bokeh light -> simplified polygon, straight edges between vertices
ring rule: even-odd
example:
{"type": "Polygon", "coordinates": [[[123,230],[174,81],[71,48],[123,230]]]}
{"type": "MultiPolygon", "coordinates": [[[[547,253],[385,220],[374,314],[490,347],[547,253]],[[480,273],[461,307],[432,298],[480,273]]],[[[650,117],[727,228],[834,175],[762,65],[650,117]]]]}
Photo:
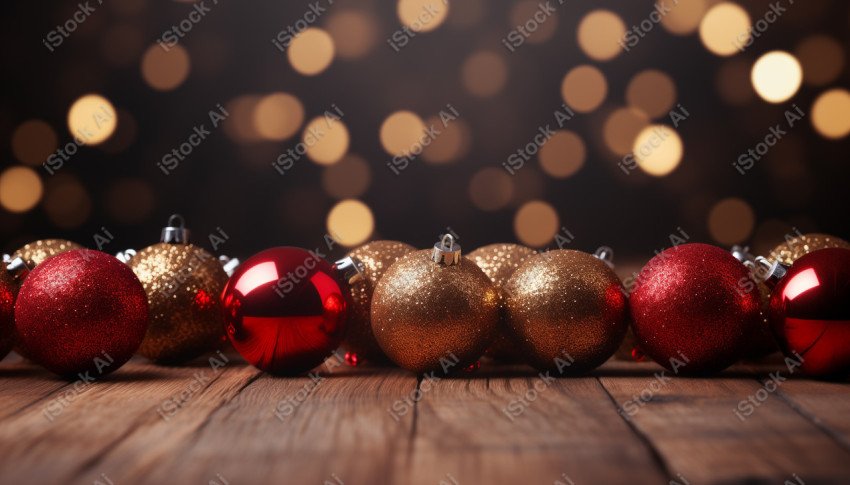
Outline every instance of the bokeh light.
{"type": "Polygon", "coordinates": [[[841,43],[832,37],[818,34],[804,39],[794,51],[802,66],[805,83],[815,86],[823,86],[835,81],[842,71],[845,65],[845,53],[841,43]]]}
{"type": "Polygon", "coordinates": [[[676,87],[672,79],[666,73],[656,70],[646,70],[639,73],[632,78],[627,86],[626,95],[627,103],[631,106],[637,108],[652,118],[656,118],[667,115],[674,104],[677,96],[676,87]]]}
{"type": "Polygon", "coordinates": [[[718,93],[723,101],[733,106],[742,106],[748,103],[756,97],[750,80],[751,72],[751,65],[746,61],[740,58],[726,61],[717,72],[715,82],[718,93]]]}
{"type": "Polygon", "coordinates": [[[749,204],[740,198],[726,198],[716,203],[710,210],[708,218],[708,228],[712,238],[717,242],[725,246],[746,242],[754,230],[755,216],[753,210],[749,204]]]}
{"type": "Polygon", "coordinates": [[[642,170],[650,175],[658,177],[664,176],[675,170],[681,162],[683,155],[683,143],[677,132],[667,125],[650,125],[643,129],[634,140],[633,153],[638,165],[642,170]]]}
{"type": "Polygon", "coordinates": [[[293,38],[287,50],[288,59],[292,67],[301,74],[309,76],[316,75],[326,70],[333,61],[335,54],[335,47],[333,39],[330,34],[319,28],[311,27],[300,32],[293,38]]]}
{"type": "Polygon", "coordinates": [[[510,202],[513,192],[513,183],[510,176],[502,169],[490,167],[482,169],[475,173],[470,181],[468,190],[470,199],[474,206],[483,211],[495,211],[506,207],[510,202]]]}
{"type": "Polygon", "coordinates": [[[115,109],[111,102],[104,97],[96,94],[88,94],[77,99],[71,106],[68,113],[67,120],[69,130],[76,140],[87,145],[96,145],[105,141],[113,134],[117,125],[117,117],[115,109]]]}
{"type": "Polygon", "coordinates": [[[586,156],[586,148],[584,142],[576,133],[566,130],[559,130],[540,148],[539,157],[541,168],[549,175],[556,178],[568,178],[580,170],[584,164],[586,156]]]}
{"type": "Polygon", "coordinates": [[[304,120],[304,109],[302,103],[293,95],[282,92],[277,92],[264,97],[258,102],[254,109],[253,118],[254,128],[259,135],[265,139],[279,141],[287,139],[296,134],[304,120]]]}
{"type": "Polygon", "coordinates": [[[18,167],[11,167],[3,171],[0,175],[0,205],[9,212],[18,213],[26,212],[32,209],[41,199],[43,192],[43,185],[40,178],[35,171],[30,168],[20,166],[18,167]]]}
{"type": "Polygon", "coordinates": [[[362,158],[356,155],[348,154],[341,161],[325,168],[322,174],[322,185],[326,193],[331,196],[338,199],[344,199],[360,197],[367,191],[371,181],[371,170],[369,164],[362,158]]]}
{"type": "Polygon", "coordinates": [[[45,121],[35,119],[26,121],[17,127],[13,133],[11,143],[12,151],[17,160],[23,163],[31,165],[39,165],[45,162],[48,157],[57,150],[58,142],[57,135],[51,126],[45,121]]]}
{"type": "Polygon", "coordinates": [[[172,47],[167,51],[158,44],[154,44],[148,48],[142,58],[141,69],[143,77],[149,86],[158,91],[170,91],[181,85],[189,75],[190,69],[190,58],[188,52],[179,44],[172,47]]]}
{"type": "Polygon", "coordinates": [[[69,229],[78,227],[87,221],[91,214],[93,204],[87,191],[76,177],[68,174],[59,174],[48,181],[43,206],[45,212],[52,223],[59,228],[69,229]]]}
{"type": "Polygon", "coordinates": [[[306,125],[302,137],[302,141],[306,147],[306,152],[309,158],[320,165],[329,165],[337,162],[347,153],[350,140],[348,129],[342,121],[331,117],[321,116],[313,119],[306,125]]]}
{"type": "Polygon", "coordinates": [[[425,149],[423,152],[422,158],[427,162],[435,164],[441,164],[453,162],[467,155],[471,144],[471,130],[465,121],[461,119],[455,119],[444,124],[438,115],[426,120],[426,126],[436,126],[440,132],[439,136],[435,137],[425,149]]]}
{"type": "Polygon", "coordinates": [[[577,33],[579,46],[588,57],[598,61],[605,61],[610,60],[619,55],[622,49],[621,43],[626,33],[625,24],[619,16],[613,12],[606,10],[596,10],[587,14],[580,22],[577,33]]]}
{"type": "MultiPolygon", "coordinates": [[[[539,44],[548,41],[555,34],[558,24],[558,16],[557,12],[545,12],[547,16],[541,17],[541,3],[536,0],[521,0],[512,7],[509,14],[509,28],[514,29],[522,27],[524,42],[531,44],[539,44]]],[[[467,0],[462,0],[458,3],[463,3],[467,0]]]]}
{"type": "Polygon", "coordinates": [[[262,138],[256,128],[254,116],[255,116],[256,108],[262,99],[262,96],[252,95],[243,95],[235,98],[226,104],[225,108],[230,114],[226,123],[222,124],[225,134],[230,138],[240,143],[261,141],[262,138]]]}
{"type": "Polygon", "coordinates": [[[325,27],[327,31],[333,39],[336,54],[340,59],[352,60],[364,57],[373,49],[378,39],[378,22],[374,15],[365,10],[357,9],[337,10],[331,14],[325,27]]]}
{"type": "Polygon", "coordinates": [[[403,25],[409,28],[414,32],[426,32],[431,31],[437,28],[443,23],[447,16],[449,11],[449,3],[445,0],[399,0],[397,6],[397,11],[398,17],[403,25]]]}
{"type": "Polygon", "coordinates": [[[398,111],[393,113],[385,119],[381,126],[379,135],[382,146],[390,155],[397,156],[408,154],[416,148],[422,149],[421,143],[426,130],[426,126],[420,117],[416,114],[410,111],[398,111]]]}
{"type": "Polygon", "coordinates": [[[824,92],[816,99],[812,108],[811,117],[813,125],[817,132],[826,138],[835,139],[846,137],[850,132],[850,92],[844,89],[838,88],[824,92]]]}
{"type": "Polygon", "coordinates": [[[599,69],[589,65],[582,65],[574,68],[567,73],[562,81],[561,90],[562,97],[569,107],[578,112],[585,113],[590,112],[598,108],[605,99],[607,92],[607,80],[599,69]]]}
{"type": "Polygon", "coordinates": [[[626,155],[632,151],[634,142],[638,135],[649,123],[649,118],[644,112],[635,108],[628,107],[618,109],[612,112],[606,119],[603,126],[603,138],[607,147],[614,153],[618,155],[626,155]]]}
{"type": "Polygon", "coordinates": [[[145,221],[152,213],[156,204],[156,198],[153,190],[149,183],[141,179],[131,178],[122,178],[113,183],[107,190],[105,198],[105,206],[110,215],[119,222],[126,224],[137,224],[145,221]]]}
{"type": "Polygon", "coordinates": [[[336,204],[328,214],[326,222],[328,234],[343,246],[352,247],[366,242],[374,230],[374,218],[371,209],[361,201],[354,199],[346,199],[336,204]]]}
{"type": "Polygon", "coordinates": [[[752,67],[751,79],[754,89],[761,98],[772,103],[780,103],[788,100],[797,92],[802,82],[802,68],[796,58],[786,52],[780,51],[772,51],[761,56],[752,67]]]}
{"type": "Polygon", "coordinates": [[[557,213],[551,205],[545,202],[538,200],[526,202],[516,213],[514,219],[514,229],[517,239],[527,246],[536,247],[541,247],[552,241],[559,228],[559,218],[557,213]]]}
{"type": "Polygon", "coordinates": [[[508,67],[502,56],[496,52],[488,51],[479,51],[474,53],[465,60],[462,67],[462,77],[463,85],[469,93],[479,97],[488,97],[496,94],[504,88],[508,75],[508,67]]]}
{"type": "Polygon", "coordinates": [[[700,37],[703,44],[710,52],[720,56],[730,56],[737,53],[744,48],[750,38],[751,21],[747,11],[733,2],[724,2],[713,6],[704,16],[699,27],[700,37]]]}
{"type": "MultiPolygon", "coordinates": [[[[661,17],[661,26],[671,33],[678,35],[686,35],[694,33],[699,27],[707,6],[705,0],[677,0],[666,14],[661,17]]],[[[664,0],[655,3],[660,6],[666,6],[671,3],[664,0]]]]}

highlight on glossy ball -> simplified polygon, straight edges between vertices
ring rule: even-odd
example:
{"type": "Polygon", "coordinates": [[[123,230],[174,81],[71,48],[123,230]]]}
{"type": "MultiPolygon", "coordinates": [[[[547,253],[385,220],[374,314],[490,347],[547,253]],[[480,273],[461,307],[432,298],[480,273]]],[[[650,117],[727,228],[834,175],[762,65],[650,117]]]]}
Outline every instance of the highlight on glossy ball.
{"type": "Polygon", "coordinates": [[[638,347],[656,362],[677,374],[702,374],[719,372],[740,359],[763,323],[761,319],[758,288],[745,266],[724,249],[706,244],[690,243],[672,247],[658,254],[645,265],[637,277],[630,301],[632,324],[638,347]]]}
{"type": "Polygon", "coordinates": [[[147,329],[149,316],[146,296],[143,287],[130,269],[113,256],[97,251],[78,248],[47,259],[28,274],[20,290],[15,307],[16,328],[20,343],[27,357],[58,375],[72,377],[84,372],[95,379],[116,370],[129,360],[141,343],[147,329]]]}
{"type": "Polygon", "coordinates": [[[596,368],[614,354],[622,341],[627,329],[627,301],[625,292],[618,277],[603,261],[587,253],[570,250],[552,250],[529,258],[514,272],[505,285],[506,301],[506,322],[509,335],[520,349],[527,362],[538,369],[552,371],[554,375],[562,376],[580,374],[596,368]]]}
{"type": "Polygon", "coordinates": [[[222,294],[226,334],[234,348],[251,364],[269,373],[281,375],[300,375],[321,364],[342,343],[349,304],[344,290],[333,267],[316,253],[293,247],[278,247],[263,251],[243,262],[227,282],[222,294]]]}

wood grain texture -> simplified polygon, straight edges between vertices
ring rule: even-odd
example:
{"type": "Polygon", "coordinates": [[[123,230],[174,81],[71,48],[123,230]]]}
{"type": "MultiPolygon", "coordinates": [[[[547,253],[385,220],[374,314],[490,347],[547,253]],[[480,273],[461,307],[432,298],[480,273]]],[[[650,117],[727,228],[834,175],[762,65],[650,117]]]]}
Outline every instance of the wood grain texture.
{"type": "Polygon", "coordinates": [[[235,485],[246,483],[328,484],[421,484],[442,485],[534,483],[546,484],[623,483],[782,483],[797,476],[806,483],[850,483],[850,385],[793,378],[784,381],[741,420],[734,411],[740,402],[759,393],[778,366],[739,367],[712,379],[656,379],[654,364],[612,363],[582,378],[544,379],[527,367],[486,367],[472,374],[423,381],[400,369],[325,366],[317,376],[294,378],[271,377],[235,360],[216,370],[203,362],[187,367],[160,367],[135,361],[101,381],[75,387],[29,365],[0,363],[0,483],[79,483],[83,484],[188,483],[235,485]],[[652,389],[632,415],[627,402],[652,389]]]}

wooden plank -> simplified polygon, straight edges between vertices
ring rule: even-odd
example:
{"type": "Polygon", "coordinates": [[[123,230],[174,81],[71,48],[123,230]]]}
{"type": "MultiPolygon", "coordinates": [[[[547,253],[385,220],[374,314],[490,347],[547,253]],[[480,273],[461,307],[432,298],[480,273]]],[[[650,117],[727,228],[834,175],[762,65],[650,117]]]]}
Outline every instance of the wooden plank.
{"type": "MultiPolygon", "coordinates": [[[[31,406],[0,422],[0,483],[56,483],[80,481],[90,483],[102,476],[103,471],[95,467],[103,455],[147,423],[164,422],[157,409],[167,399],[180,395],[184,406],[177,411],[176,417],[201,416],[207,402],[221,403],[223,394],[234,386],[234,381],[247,382],[257,371],[241,366],[232,366],[214,370],[207,365],[167,368],[133,362],[99,381],[78,385],[71,384],[56,391],[36,406],[31,406]],[[220,381],[229,385],[213,386],[220,381]]],[[[148,447],[157,448],[159,443],[151,440],[148,447]]]]}
{"type": "Polygon", "coordinates": [[[616,412],[616,408],[595,377],[556,379],[550,382],[528,368],[518,368],[506,373],[505,368],[495,368],[473,375],[444,379],[431,385],[422,382],[423,395],[417,410],[416,434],[410,460],[410,473],[404,483],[422,484],[455,483],[568,483],[666,483],[664,472],[647,448],[616,412]]]}
{"type": "Polygon", "coordinates": [[[11,360],[6,359],[0,367],[0,414],[0,421],[37,404],[55,392],[69,385],[67,381],[59,379],[43,369],[19,359],[11,360]]]}
{"type": "Polygon", "coordinates": [[[792,407],[831,437],[844,448],[850,450],[850,386],[846,383],[818,381],[802,379],[789,379],[781,384],[778,388],[777,395],[784,400],[792,407]]]}
{"type": "MultiPolygon", "coordinates": [[[[653,446],[669,471],[692,483],[736,483],[746,481],[761,483],[782,483],[786,480],[795,480],[794,475],[808,483],[847,483],[850,479],[850,453],[789,406],[774,393],[768,393],[750,413],[746,405],[738,406],[752,397],[765,395],[761,384],[752,374],[737,369],[713,378],[667,378],[669,372],[660,378],[649,375],[639,378],[601,377],[601,382],[623,410],[638,408],[636,412],[627,414],[636,431],[642,434],[653,446]]],[[[655,364],[642,364],[644,372],[661,371],[655,364]]]]}
{"type": "Polygon", "coordinates": [[[333,483],[337,479],[345,483],[399,483],[389,471],[396,454],[403,453],[411,431],[413,413],[394,421],[387,411],[393,402],[412,392],[416,385],[416,377],[397,369],[341,368],[319,374],[320,378],[279,378],[263,375],[242,389],[226,403],[201,420],[187,412],[181,414],[174,423],[147,422],[119,444],[96,465],[89,468],[91,473],[98,471],[108,474],[117,483],[247,483],[333,483]]]}

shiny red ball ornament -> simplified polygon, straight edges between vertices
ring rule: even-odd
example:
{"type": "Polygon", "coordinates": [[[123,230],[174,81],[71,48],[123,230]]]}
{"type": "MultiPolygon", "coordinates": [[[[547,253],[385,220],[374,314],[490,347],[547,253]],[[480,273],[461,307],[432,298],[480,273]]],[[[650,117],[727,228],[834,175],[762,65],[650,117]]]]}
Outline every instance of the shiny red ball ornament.
{"type": "Polygon", "coordinates": [[[250,363],[260,369],[276,375],[300,375],[320,365],[341,343],[344,333],[349,304],[346,298],[348,289],[343,286],[341,272],[314,252],[292,247],[279,247],[266,250],[248,259],[234,273],[223,290],[222,299],[225,315],[225,331],[234,348],[250,363]]]}
{"type": "Polygon", "coordinates": [[[148,312],[147,299],[142,285],[130,269],[110,254],[80,248],[53,257],[40,264],[26,277],[18,295],[15,308],[16,328],[22,345],[28,358],[57,374],[68,377],[84,374],[94,379],[114,371],[130,359],[141,343],[148,326],[148,312]]]}
{"type": "Polygon", "coordinates": [[[640,271],[630,303],[636,341],[641,350],[655,361],[678,374],[702,374],[720,371],[739,359],[760,322],[758,292],[748,288],[755,288],[747,268],[723,249],[705,244],[682,244],[659,253],[640,271]]]}
{"type": "Polygon", "coordinates": [[[787,357],[798,361],[802,358],[802,370],[809,375],[823,377],[846,377],[850,372],[850,249],[831,248],[814,251],[797,259],[771,292],[769,316],[771,327],[787,357]]]}

